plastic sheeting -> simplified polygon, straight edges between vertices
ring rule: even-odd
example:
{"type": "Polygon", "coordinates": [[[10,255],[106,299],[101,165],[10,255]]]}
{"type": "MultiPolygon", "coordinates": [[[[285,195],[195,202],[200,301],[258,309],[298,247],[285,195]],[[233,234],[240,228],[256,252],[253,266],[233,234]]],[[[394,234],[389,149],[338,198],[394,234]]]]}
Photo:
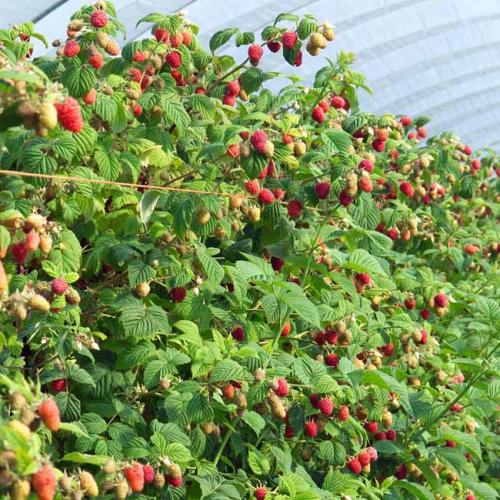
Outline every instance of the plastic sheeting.
{"type": "MultiPolygon", "coordinates": [[[[248,0],[244,2],[232,0],[114,0],[119,16],[127,28],[127,39],[133,39],[148,35],[149,25],[136,26],[137,20],[148,12],[186,10],[189,19],[201,26],[202,40],[206,44],[213,33],[225,27],[232,26],[257,33],[283,11],[299,14],[312,13],[321,21],[326,19],[336,26],[337,38],[318,58],[307,57],[302,68],[292,68],[277,54],[266,53],[262,68],[298,74],[307,82],[311,82],[317,69],[323,65],[325,56],[333,58],[340,49],[357,52],[355,69],[364,73],[374,95],[361,92],[362,108],[367,111],[430,115],[433,119],[428,127],[431,133],[452,129],[472,146],[500,148],[500,0],[286,0],[248,0]]],[[[11,2],[0,0],[0,15],[4,25],[30,19],[37,20],[38,29],[50,39],[64,38],[65,22],[71,13],[84,3],[77,0],[44,1],[22,0],[11,2]]],[[[239,59],[244,56],[244,48],[237,49],[229,44],[225,51],[239,59]]],[[[37,53],[45,49],[37,46],[37,53]]]]}

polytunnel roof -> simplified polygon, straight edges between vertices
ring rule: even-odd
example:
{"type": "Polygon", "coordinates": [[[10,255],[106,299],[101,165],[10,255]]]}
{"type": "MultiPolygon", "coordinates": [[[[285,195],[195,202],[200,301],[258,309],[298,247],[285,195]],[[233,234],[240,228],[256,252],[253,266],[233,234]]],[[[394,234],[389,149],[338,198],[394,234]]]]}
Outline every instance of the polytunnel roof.
{"type": "MultiPolygon", "coordinates": [[[[340,49],[356,52],[355,69],[365,74],[373,95],[360,91],[361,108],[366,111],[416,115],[429,115],[433,118],[427,129],[433,134],[452,129],[466,142],[475,147],[500,148],[500,0],[197,0],[114,0],[118,16],[127,28],[127,40],[146,36],[151,26],[146,24],[136,25],[137,20],[150,12],[186,10],[188,18],[201,27],[201,40],[207,45],[212,34],[225,27],[236,26],[243,30],[259,33],[264,26],[272,23],[276,15],[284,11],[300,14],[313,13],[320,21],[327,20],[336,26],[337,38],[318,58],[308,57],[302,68],[291,68],[279,56],[265,58],[262,68],[298,74],[311,83],[315,73],[324,63],[324,55],[333,58],[340,49]]],[[[86,2],[75,0],[16,0],[11,2],[2,0],[0,4],[0,18],[4,25],[31,19],[37,23],[37,29],[50,40],[65,37],[65,27],[70,15],[86,2]]],[[[246,49],[228,45],[225,52],[235,56],[246,49]]],[[[49,49],[37,46],[35,55],[49,49]]]]}

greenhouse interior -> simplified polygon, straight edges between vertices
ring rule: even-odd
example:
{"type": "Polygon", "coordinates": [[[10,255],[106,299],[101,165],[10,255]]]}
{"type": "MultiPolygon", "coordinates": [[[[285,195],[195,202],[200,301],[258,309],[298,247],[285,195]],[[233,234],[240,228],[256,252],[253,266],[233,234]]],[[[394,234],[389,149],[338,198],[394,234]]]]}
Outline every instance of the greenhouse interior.
{"type": "Polygon", "coordinates": [[[494,500],[500,498],[499,381],[500,315],[500,0],[250,0],[242,3],[225,0],[50,0],[2,2],[0,14],[0,499],[27,500],[139,499],[190,500],[494,500]]]}

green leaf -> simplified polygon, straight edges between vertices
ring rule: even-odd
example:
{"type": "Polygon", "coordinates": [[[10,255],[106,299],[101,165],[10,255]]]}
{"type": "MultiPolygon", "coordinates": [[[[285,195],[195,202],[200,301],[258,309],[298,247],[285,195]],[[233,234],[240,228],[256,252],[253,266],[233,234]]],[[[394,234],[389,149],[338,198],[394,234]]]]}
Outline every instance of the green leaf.
{"type": "Polygon", "coordinates": [[[421,500],[432,500],[436,497],[425,487],[417,483],[410,482],[405,480],[397,480],[392,485],[393,488],[403,489],[407,491],[416,497],[421,500]]]}
{"type": "Polygon", "coordinates": [[[197,253],[197,256],[207,276],[208,283],[213,287],[217,285],[221,282],[224,277],[224,271],[223,267],[219,264],[217,260],[207,253],[206,249],[200,248],[197,253]]]}
{"type": "Polygon", "coordinates": [[[343,131],[334,129],[322,133],[322,136],[324,144],[327,147],[330,154],[337,154],[348,155],[349,149],[352,145],[351,136],[347,133],[343,131]]]}
{"type": "Polygon", "coordinates": [[[87,93],[90,89],[94,87],[96,82],[96,78],[94,72],[84,65],[80,66],[75,64],[68,67],[61,77],[61,81],[68,90],[70,94],[75,97],[80,97],[87,93]]]}
{"type": "Polygon", "coordinates": [[[324,441],[320,443],[319,452],[319,456],[328,463],[332,465],[344,465],[347,455],[346,451],[344,447],[341,443],[332,441],[324,441]]]}
{"type": "Polygon", "coordinates": [[[169,458],[171,461],[176,463],[180,465],[187,465],[192,459],[189,449],[185,446],[179,443],[171,443],[166,446],[165,451],[165,456],[169,458]]]}
{"type": "Polygon", "coordinates": [[[257,413],[253,411],[246,411],[241,419],[257,434],[255,435],[259,436],[261,432],[266,426],[266,421],[257,413]]]}
{"type": "Polygon", "coordinates": [[[299,23],[297,29],[297,33],[300,39],[304,40],[310,36],[314,32],[317,30],[317,24],[316,20],[309,17],[304,17],[299,23]]]}
{"type": "Polygon", "coordinates": [[[107,152],[99,150],[95,152],[94,157],[99,169],[99,173],[104,179],[109,180],[116,180],[120,174],[121,168],[120,163],[117,157],[112,153],[107,152]]]}
{"type": "Polygon", "coordinates": [[[165,117],[174,125],[175,125],[181,134],[185,132],[190,124],[191,120],[189,115],[186,111],[182,103],[177,100],[177,96],[175,95],[168,94],[165,99],[162,99],[162,108],[164,112],[165,117]]]}
{"type": "Polygon", "coordinates": [[[286,304],[300,317],[305,321],[319,328],[321,327],[320,323],[320,319],[317,307],[308,299],[304,296],[301,296],[293,294],[287,294],[280,298],[286,304]]]}
{"type": "Polygon", "coordinates": [[[234,28],[228,28],[217,32],[210,38],[209,45],[211,52],[213,53],[220,47],[229,41],[232,36],[236,33],[234,28]]]}
{"type": "Polygon", "coordinates": [[[375,274],[386,275],[379,262],[376,258],[363,249],[358,249],[351,253],[347,261],[343,266],[344,269],[349,269],[353,270],[358,273],[366,273],[371,275],[375,274]]]}
{"type": "Polygon", "coordinates": [[[210,382],[221,382],[235,380],[241,380],[244,376],[244,369],[235,361],[230,359],[226,359],[218,362],[214,367],[211,373],[210,382]]]}
{"type": "Polygon", "coordinates": [[[71,452],[64,455],[61,460],[66,462],[82,464],[89,464],[93,465],[100,466],[104,465],[110,458],[109,456],[97,455],[90,455],[82,453],[76,452],[71,452]]]}
{"type": "Polygon", "coordinates": [[[252,471],[257,475],[265,475],[269,473],[270,469],[270,465],[269,461],[264,454],[256,450],[253,450],[248,453],[248,463],[252,471]]]}
{"type": "Polygon", "coordinates": [[[129,263],[128,270],[128,276],[129,282],[132,287],[135,287],[140,284],[146,282],[150,280],[156,275],[156,271],[150,266],[141,260],[136,260],[129,263]]]}
{"type": "Polygon", "coordinates": [[[203,395],[199,394],[195,394],[191,399],[188,404],[187,408],[187,412],[190,417],[190,420],[195,423],[200,423],[209,422],[213,420],[214,416],[214,412],[207,398],[203,395]]]}
{"type": "Polygon", "coordinates": [[[243,45],[247,45],[251,44],[255,42],[255,36],[253,32],[240,32],[238,31],[236,35],[236,46],[239,47],[243,45]]]}
{"type": "Polygon", "coordinates": [[[258,90],[261,86],[264,80],[264,73],[258,68],[250,68],[243,72],[240,76],[241,84],[244,90],[249,94],[254,92],[258,90]]]}

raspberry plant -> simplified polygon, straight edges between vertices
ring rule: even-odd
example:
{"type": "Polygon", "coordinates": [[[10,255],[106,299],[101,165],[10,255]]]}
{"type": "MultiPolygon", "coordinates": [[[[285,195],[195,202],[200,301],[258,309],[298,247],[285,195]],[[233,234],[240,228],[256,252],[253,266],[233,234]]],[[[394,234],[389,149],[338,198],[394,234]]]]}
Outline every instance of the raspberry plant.
{"type": "Polygon", "coordinates": [[[123,30],[111,3],[100,1],[75,13],[68,25],[67,41],[54,41],[56,56],[35,57],[31,38],[45,39],[28,23],[0,31],[0,206],[0,491],[11,498],[83,498],[301,499],[365,498],[404,499],[496,498],[498,470],[495,413],[499,394],[497,354],[500,311],[498,300],[498,158],[494,150],[474,151],[451,133],[426,138],[427,117],[378,116],[360,111],[356,93],[369,90],[362,75],[350,68],[355,55],[341,52],[316,74],[312,87],[305,87],[292,72],[335,40],[333,27],[310,16],[281,15],[256,38],[233,27],[215,33],[206,49],[197,40],[198,29],[182,15],[149,14],[138,22],[151,24],[151,37],[119,47],[116,38],[123,30]],[[282,57],[291,65],[290,84],[273,93],[264,83],[283,74],[261,70],[261,59],[282,57]],[[233,42],[247,52],[242,63],[223,53],[222,47],[233,42]]]}

